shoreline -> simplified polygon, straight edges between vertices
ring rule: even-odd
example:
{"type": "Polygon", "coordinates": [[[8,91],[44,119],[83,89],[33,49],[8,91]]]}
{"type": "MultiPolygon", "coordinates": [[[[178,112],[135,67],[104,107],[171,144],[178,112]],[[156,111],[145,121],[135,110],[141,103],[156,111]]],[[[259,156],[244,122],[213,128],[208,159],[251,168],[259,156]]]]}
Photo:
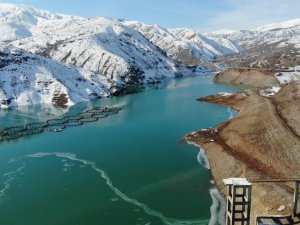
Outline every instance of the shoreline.
{"type": "Polygon", "coordinates": [[[199,152],[197,155],[197,160],[199,164],[205,168],[210,171],[211,178],[210,182],[213,186],[213,187],[209,189],[209,192],[212,200],[212,204],[210,208],[211,216],[208,225],[223,224],[225,224],[226,206],[226,200],[216,184],[215,183],[213,175],[212,177],[211,169],[208,158],[207,157],[205,153],[205,151],[201,146],[194,142],[187,141],[187,144],[192,145],[198,148],[199,148],[199,152]],[[202,158],[204,162],[200,161],[200,157],[202,158]]]}
{"type": "MultiPolygon", "coordinates": [[[[296,126],[300,123],[300,116],[295,116],[300,108],[293,112],[296,106],[295,102],[300,101],[300,97],[294,97],[300,95],[300,81],[288,86],[284,86],[276,95],[268,97],[261,96],[257,90],[249,90],[230,95],[226,94],[217,94],[203,97],[196,100],[216,104],[221,104],[236,110],[239,113],[232,118],[209,129],[204,129],[192,132],[183,137],[182,140],[199,146],[203,149],[211,167],[210,171],[216,186],[222,195],[226,196],[226,189],[222,180],[229,177],[243,177],[247,178],[256,177],[287,177],[293,174],[300,174],[300,157],[295,146],[300,145],[299,131],[296,126]],[[295,95],[289,100],[291,91],[295,95]],[[293,113],[290,114],[291,109],[293,113]]],[[[253,186],[253,193],[252,197],[253,201],[251,224],[254,224],[256,216],[261,215],[290,214],[292,210],[292,204],[293,200],[291,184],[255,183],[253,186]],[[281,211],[278,210],[281,205],[285,205],[285,210],[281,211]]]]}

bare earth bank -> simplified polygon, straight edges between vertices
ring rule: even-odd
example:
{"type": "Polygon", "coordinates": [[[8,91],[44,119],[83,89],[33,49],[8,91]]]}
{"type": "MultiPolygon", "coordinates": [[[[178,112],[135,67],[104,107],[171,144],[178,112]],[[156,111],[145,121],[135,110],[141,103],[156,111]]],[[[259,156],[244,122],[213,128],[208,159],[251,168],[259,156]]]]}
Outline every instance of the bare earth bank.
{"type": "Polygon", "coordinates": [[[240,85],[244,85],[254,87],[261,87],[274,86],[278,84],[278,80],[274,77],[275,71],[265,69],[243,68],[231,68],[229,69],[219,73],[214,77],[214,81],[222,83],[228,83],[240,85]]]}
{"type": "MultiPolygon", "coordinates": [[[[190,133],[183,138],[184,140],[194,142],[203,148],[209,160],[212,174],[219,189],[224,196],[227,190],[223,184],[222,179],[233,177],[244,177],[248,178],[267,177],[285,178],[296,177],[300,174],[300,82],[297,82],[283,87],[276,95],[269,97],[260,96],[258,91],[254,90],[250,90],[231,95],[224,95],[218,94],[205,97],[198,99],[200,101],[227,105],[239,111],[239,114],[234,118],[215,127],[190,133]]],[[[267,215],[290,214],[292,211],[293,193],[292,184],[288,183],[275,184],[273,183],[255,183],[253,186],[252,203],[252,224],[254,224],[256,215],[267,215]],[[279,212],[278,208],[284,204],[285,210],[279,212]]]]}

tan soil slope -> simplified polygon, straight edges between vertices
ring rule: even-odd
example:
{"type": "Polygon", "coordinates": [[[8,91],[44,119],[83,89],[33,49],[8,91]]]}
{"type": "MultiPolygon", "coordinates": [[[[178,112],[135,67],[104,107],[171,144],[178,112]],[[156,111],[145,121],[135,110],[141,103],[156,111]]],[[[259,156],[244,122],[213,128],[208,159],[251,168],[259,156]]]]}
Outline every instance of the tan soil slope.
{"type": "MultiPolygon", "coordinates": [[[[279,93],[269,98],[260,96],[257,92],[253,90],[229,96],[216,95],[208,96],[198,100],[203,101],[228,105],[238,110],[239,114],[234,118],[211,129],[204,131],[198,131],[188,135],[183,139],[195,142],[203,147],[211,164],[212,174],[221,192],[225,195],[225,188],[221,180],[230,177],[244,177],[248,178],[261,177],[300,177],[300,81],[284,87],[283,87],[279,93]]],[[[261,183],[253,185],[253,194],[252,221],[253,225],[257,215],[280,214],[287,214],[291,212],[293,199],[291,184],[283,184],[261,183]],[[277,211],[280,205],[285,205],[287,209],[282,212],[277,211]]]]}
{"type": "Polygon", "coordinates": [[[227,83],[236,84],[240,85],[244,85],[254,87],[261,87],[274,86],[278,84],[278,82],[274,76],[275,72],[270,70],[254,69],[232,68],[217,74],[214,78],[214,82],[227,83]]]}

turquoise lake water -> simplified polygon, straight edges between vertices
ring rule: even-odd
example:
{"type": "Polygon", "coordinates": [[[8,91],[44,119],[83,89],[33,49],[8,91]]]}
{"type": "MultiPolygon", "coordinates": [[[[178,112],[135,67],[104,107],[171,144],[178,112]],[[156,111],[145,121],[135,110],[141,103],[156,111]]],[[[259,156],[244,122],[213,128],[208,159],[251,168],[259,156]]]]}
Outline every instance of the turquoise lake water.
{"type": "Polygon", "coordinates": [[[79,104],[69,109],[56,109],[50,106],[34,106],[4,111],[0,113],[2,127],[44,120],[62,115],[77,113],[87,108],[97,106],[123,106],[121,113],[78,127],[68,128],[59,133],[49,132],[21,138],[13,141],[0,143],[0,225],[118,225],[203,224],[219,224],[217,193],[212,183],[209,170],[199,163],[199,148],[180,141],[181,137],[191,131],[213,126],[229,118],[234,112],[224,106],[202,103],[194,100],[199,97],[219,92],[238,91],[236,87],[213,83],[211,75],[177,79],[140,93],[79,104]]]}

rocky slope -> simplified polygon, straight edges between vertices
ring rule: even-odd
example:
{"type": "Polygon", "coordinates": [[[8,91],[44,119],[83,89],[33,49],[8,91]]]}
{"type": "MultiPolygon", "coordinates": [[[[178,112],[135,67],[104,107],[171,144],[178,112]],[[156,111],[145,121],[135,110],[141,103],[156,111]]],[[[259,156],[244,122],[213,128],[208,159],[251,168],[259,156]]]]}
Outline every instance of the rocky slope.
{"type": "Polygon", "coordinates": [[[213,65],[210,63],[208,63],[218,56],[229,54],[238,53],[244,50],[237,44],[235,42],[223,37],[207,37],[190,29],[185,28],[169,29],[161,27],[157,25],[149,25],[142,23],[134,21],[121,21],[126,25],[140,32],[146,37],[153,43],[158,46],[162,49],[167,52],[168,55],[186,64],[191,65],[197,65],[201,64],[208,65],[213,65]]]}
{"type": "Polygon", "coordinates": [[[95,73],[72,66],[67,66],[58,62],[26,52],[22,50],[13,49],[5,47],[0,47],[0,108],[5,108],[15,106],[37,104],[43,104],[48,103],[63,106],[67,106],[82,101],[86,101],[101,97],[107,97],[120,91],[120,87],[113,81],[95,73]]]}

